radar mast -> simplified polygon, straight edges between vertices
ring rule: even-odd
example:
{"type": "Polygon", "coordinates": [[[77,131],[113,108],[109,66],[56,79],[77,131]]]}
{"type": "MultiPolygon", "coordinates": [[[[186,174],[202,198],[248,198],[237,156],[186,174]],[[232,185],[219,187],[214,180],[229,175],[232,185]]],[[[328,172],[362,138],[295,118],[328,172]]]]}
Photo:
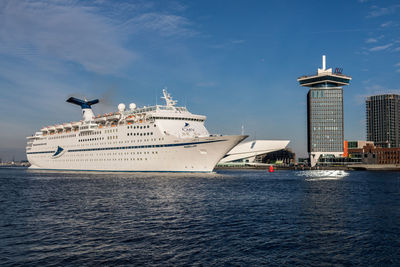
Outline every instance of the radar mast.
{"type": "Polygon", "coordinates": [[[164,88],[163,91],[163,97],[160,97],[166,101],[166,106],[170,107],[174,107],[177,103],[177,100],[173,100],[170,94],[167,93],[166,88],[164,88]]]}

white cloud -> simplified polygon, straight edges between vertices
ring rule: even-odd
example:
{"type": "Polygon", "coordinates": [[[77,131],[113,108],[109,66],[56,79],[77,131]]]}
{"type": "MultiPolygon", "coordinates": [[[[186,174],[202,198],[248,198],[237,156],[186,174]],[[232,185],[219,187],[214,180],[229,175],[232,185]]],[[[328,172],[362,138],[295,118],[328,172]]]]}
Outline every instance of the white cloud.
{"type": "Polygon", "coordinates": [[[107,73],[114,72],[134,58],[134,53],[123,47],[122,38],[115,33],[113,22],[103,16],[96,14],[94,7],[71,5],[65,1],[52,2],[30,1],[5,1],[2,6],[0,16],[2,26],[0,32],[0,42],[1,48],[0,53],[31,60],[38,56],[50,60],[59,60],[77,63],[83,66],[87,70],[99,73],[107,73]]]}
{"type": "Polygon", "coordinates": [[[378,42],[378,40],[374,38],[369,38],[364,42],[367,43],[374,43],[378,42]]]}
{"type": "Polygon", "coordinates": [[[52,1],[44,1],[40,0],[32,1],[9,1],[0,2],[0,54],[17,57],[26,60],[34,60],[52,62],[56,61],[76,63],[84,67],[87,71],[103,74],[118,73],[120,69],[134,61],[138,55],[125,46],[125,41],[132,36],[132,33],[154,31],[163,36],[192,36],[196,33],[188,27],[192,24],[184,17],[166,13],[149,12],[153,5],[149,2],[143,3],[119,3],[103,1],[85,2],[78,2],[66,0],[52,1]]]}
{"type": "Polygon", "coordinates": [[[390,43],[389,44],[380,46],[373,47],[368,50],[372,52],[385,50],[389,48],[394,44],[390,43]]]}
{"type": "Polygon", "coordinates": [[[129,19],[119,27],[125,31],[129,31],[134,33],[144,31],[154,31],[158,33],[163,36],[179,36],[192,37],[198,33],[188,27],[192,24],[185,17],[169,14],[163,14],[155,12],[149,12],[151,13],[140,14],[142,15],[129,19]]]}
{"type": "Polygon", "coordinates": [[[244,40],[238,39],[240,40],[232,40],[231,42],[234,44],[240,44],[245,43],[245,40],[244,40]]]}
{"type": "Polygon", "coordinates": [[[383,86],[376,84],[365,87],[367,88],[365,93],[361,94],[357,94],[354,96],[354,100],[356,104],[360,105],[365,103],[366,98],[370,96],[384,94],[400,94],[400,89],[393,89],[387,88],[383,86]]]}
{"type": "Polygon", "coordinates": [[[361,82],[364,84],[370,84],[371,83],[371,79],[368,79],[361,82]]]}
{"type": "Polygon", "coordinates": [[[372,17],[376,17],[384,15],[390,13],[390,10],[387,8],[379,8],[375,6],[373,6],[371,11],[369,13],[367,17],[372,18],[372,17]]]}
{"type": "Polygon", "coordinates": [[[367,18],[373,18],[387,15],[392,14],[396,12],[396,9],[400,7],[399,5],[394,5],[387,7],[380,7],[373,5],[375,6],[371,6],[371,10],[367,16],[367,18]]]}
{"type": "Polygon", "coordinates": [[[388,22],[383,23],[379,26],[383,27],[387,27],[393,24],[393,22],[392,21],[388,21],[388,22]]]}
{"type": "MultiPolygon", "coordinates": [[[[92,6],[85,6],[78,2],[65,0],[48,2],[44,1],[6,1],[0,2],[0,84],[2,89],[6,84],[11,90],[0,90],[0,99],[13,100],[20,105],[37,110],[39,106],[42,112],[57,108],[57,104],[72,91],[86,93],[93,87],[81,84],[86,82],[81,79],[81,68],[96,74],[105,74],[122,75],[120,71],[134,60],[136,54],[123,46],[126,33],[120,31],[120,17],[133,16],[140,17],[140,8],[147,9],[152,6],[148,5],[141,7],[127,3],[90,2],[92,6]],[[103,10],[107,11],[105,16],[103,10]]],[[[6,101],[4,105],[0,105],[0,110],[5,111],[10,101],[6,101]]],[[[178,30],[179,26],[173,26],[174,22],[171,18],[168,25],[178,30]]],[[[105,90],[105,84],[99,83],[97,90],[105,90]]],[[[97,77],[92,75],[92,82],[97,77]]],[[[164,23],[160,22],[159,27],[164,23]]]]}
{"type": "Polygon", "coordinates": [[[236,46],[234,45],[240,45],[245,43],[246,41],[247,40],[239,39],[231,39],[233,40],[226,41],[222,43],[211,45],[208,47],[215,49],[219,49],[232,48],[236,46]]]}

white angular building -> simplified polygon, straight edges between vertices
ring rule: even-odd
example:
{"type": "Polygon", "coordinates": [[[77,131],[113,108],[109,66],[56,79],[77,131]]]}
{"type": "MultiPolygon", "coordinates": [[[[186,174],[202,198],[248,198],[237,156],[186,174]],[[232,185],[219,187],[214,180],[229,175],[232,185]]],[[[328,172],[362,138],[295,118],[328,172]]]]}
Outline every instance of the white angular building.
{"type": "Polygon", "coordinates": [[[219,165],[224,165],[232,163],[244,164],[245,163],[251,165],[257,165],[258,163],[254,162],[257,156],[266,154],[272,152],[281,150],[286,148],[290,141],[288,140],[255,140],[251,141],[240,143],[231,150],[220,160],[219,165]]]}

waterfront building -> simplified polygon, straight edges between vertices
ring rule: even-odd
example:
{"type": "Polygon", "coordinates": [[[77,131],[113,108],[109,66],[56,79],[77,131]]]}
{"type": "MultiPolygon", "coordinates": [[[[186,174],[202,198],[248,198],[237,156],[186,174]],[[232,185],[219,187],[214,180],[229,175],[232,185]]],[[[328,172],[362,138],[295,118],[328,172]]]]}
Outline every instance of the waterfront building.
{"type": "Polygon", "coordinates": [[[390,165],[388,164],[396,165],[400,164],[400,148],[384,148],[375,146],[373,143],[369,142],[361,148],[349,148],[349,158],[351,158],[353,163],[356,159],[360,159],[359,161],[364,164],[371,164],[390,165]]]}
{"type": "Polygon", "coordinates": [[[374,143],[373,141],[357,140],[356,141],[345,141],[345,143],[347,142],[348,144],[348,150],[353,149],[358,149],[362,148],[367,145],[372,145],[373,147],[374,143]]]}
{"type": "Polygon", "coordinates": [[[270,164],[288,166],[292,164],[294,165],[296,162],[296,155],[291,148],[287,148],[276,151],[275,151],[262,155],[256,157],[256,162],[270,164]]]}
{"type": "Polygon", "coordinates": [[[374,147],[374,142],[370,141],[360,140],[353,141],[349,141],[345,140],[345,146],[344,157],[347,157],[347,161],[346,159],[347,164],[362,163],[366,161],[368,157],[364,157],[364,147],[374,147]]]}
{"type": "Polygon", "coordinates": [[[374,142],[376,146],[387,148],[400,147],[400,96],[396,94],[384,94],[382,95],[377,95],[371,96],[366,99],[366,113],[367,135],[367,140],[374,142]]]}
{"type": "MultiPolygon", "coordinates": [[[[289,140],[255,140],[251,141],[243,142],[236,146],[225,155],[219,162],[218,166],[225,166],[248,165],[260,165],[268,163],[271,163],[271,161],[267,162],[265,158],[269,153],[284,150],[290,142],[289,140]]],[[[284,162],[283,157],[278,160],[284,162]]]]}
{"type": "Polygon", "coordinates": [[[337,158],[343,156],[344,148],[343,109],[343,89],[342,87],[349,84],[351,77],[342,74],[342,69],[337,68],[332,72],[332,68],[326,69],[326,60],[325,55],[322,58],[322,69],[318,68],[317,74],[307,76],[303,76],[298,79],[299,84],[304,87],[308,87],[309,91],[307,95],[307,122],[308,150],[311,166],[315,166],[320,158],[337,158]]]}

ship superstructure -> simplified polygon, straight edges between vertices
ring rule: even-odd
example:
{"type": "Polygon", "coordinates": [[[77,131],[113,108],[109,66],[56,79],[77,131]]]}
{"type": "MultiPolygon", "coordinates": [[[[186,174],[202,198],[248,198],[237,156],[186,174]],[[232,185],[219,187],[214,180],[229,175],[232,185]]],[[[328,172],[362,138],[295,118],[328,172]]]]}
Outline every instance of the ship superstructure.
{"type": "Polygon", "coordinates": [[[118,104],[118,112],[114,112],[96,116],[90,107],[100,101],[96,100],[87,101],[71,97],[66,101],[78,105],[82,108],[83,120],[43,127],[32,136],[27,137],[28,141],[26,149],[27,157],[32,169],[81,170],[112,171],[161,171],[184,172],[211,172],[222,157],[247,136],[243,135],[222,136],[218,135],[210,135],[204,124],[207,116],[192,114],[184,107],[176,106],[177,102],[163,89],[163,98],[167,104],[138,108],[132,102],[127,110],[124,104],[118,104]]]}

